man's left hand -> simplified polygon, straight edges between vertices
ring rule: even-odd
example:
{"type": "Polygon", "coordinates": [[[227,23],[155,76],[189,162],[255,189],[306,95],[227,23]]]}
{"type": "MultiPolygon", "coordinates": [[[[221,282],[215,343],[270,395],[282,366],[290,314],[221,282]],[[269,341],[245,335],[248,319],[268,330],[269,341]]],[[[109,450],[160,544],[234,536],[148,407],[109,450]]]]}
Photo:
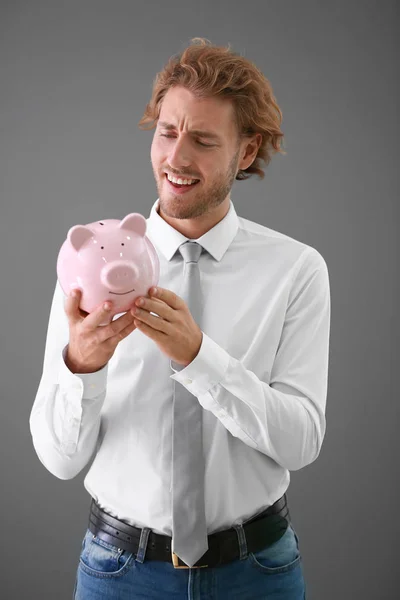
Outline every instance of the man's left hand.
{"type": "Polygon", "coordinates": [[[203,333],[193,318],[187,305],[183,299],[173,292],[164,288],[157,287],[157,294],[154,294],[154,288],[149,289],[149,297],[140,297],[136,299],[134,304],[130,310],[135,317],[135,324],[145,335],[154,340],[162,352],[175,362],[186,366],[192,362],[199,352],[202,343],[203,333]],[[143,300],[143,305],[139,305],[139,300],[143,300]],[[150,315],[151,311],[159,316],[150,315]]]}

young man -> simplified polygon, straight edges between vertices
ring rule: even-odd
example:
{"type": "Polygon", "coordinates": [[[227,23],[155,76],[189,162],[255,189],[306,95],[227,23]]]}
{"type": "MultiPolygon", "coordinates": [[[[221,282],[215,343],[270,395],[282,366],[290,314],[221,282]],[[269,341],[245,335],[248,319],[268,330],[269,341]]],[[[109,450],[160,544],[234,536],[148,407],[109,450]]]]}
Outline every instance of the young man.
{"type": "MultiPolygon", "coordinates": [[[[103,305],[88,316],[79,309],[80,294],[65,299],[57,282],[51,309],[42,377],[30,418],[34,447],[46,468],[60,479],[71,479],[94,458],[83,484],[92,498],[88,529],[84,536],[74,592],[75,599],[117,598],[124,599],[211,598],[272,598],[282,600],[305,599],[305,586],[298,538],[291,524],[286,497],[291,470],[299,470],[318,458],[325,432],[330,316],[330,295],[327,265],[317,250],[288,236],[237,216],[230,194],[233,182],[247,179],[252,173],[264,178],[261,161],[268,164],[273,152],[281,152],[281,114],[269,82],[253,64],[225,48],[215,47],[197,37],[181,55],[170,59],[154,83],[153,93],[139,126],[155,123],[151,160],[159,196],[151,210],[146,233],[157,249],[161,265],[158,293],[152,291],[126,313],[100,328],[106,313],[103,305]],[[185,496],[176,510],[173,497],[178,480],[173,473],[174,418],[182,417],[194,439],[195,424],[201,422],[202,451],[187,450],[187,463],[195,469],[204,458],[203,476],[197,481],[204,504],[206,551],[194,552],[189,565],[174,552],[174,542],[202,516],[193,513],[176,528],[177,516],[186,514],[185,496]],[[195,316],[180,292],[185,272],[180,248],[195,241],[201,246],[197,260],[200,285],[196,293],[201,303],[201,316],[195,316]],[[174,393],[184,389],[200,411],[196,422],[184,416],[185,403],[173,419],[174,393]]],[[[191,474],[180,472],[183,485],[191,474]]],[[[188,488],[187,503],[196,491],[188,488]]]]}

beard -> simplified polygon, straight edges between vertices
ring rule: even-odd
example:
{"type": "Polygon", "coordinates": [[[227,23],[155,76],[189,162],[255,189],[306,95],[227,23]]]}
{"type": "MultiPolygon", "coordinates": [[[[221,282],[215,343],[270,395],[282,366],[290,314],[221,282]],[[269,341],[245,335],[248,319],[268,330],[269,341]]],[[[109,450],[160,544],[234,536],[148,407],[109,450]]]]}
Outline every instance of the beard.
{"type": "Polygon", "coordinates": [[[154,169],[153,170],[157,185],[160,207],[164,214],[172,218],[179,219],[192,219],[199,217],[222,204],[229,194],[232,188],[233,183],[236,178],[240,147],[238,146],[230,162],[227,170],[224,175],[218,174],[212,183],[205,187],[200,182],[200,189],[194,189],[188,192],[183,196],[175,195],[169,191],[165,193],[165,181],[161,182],[154,169]]]}

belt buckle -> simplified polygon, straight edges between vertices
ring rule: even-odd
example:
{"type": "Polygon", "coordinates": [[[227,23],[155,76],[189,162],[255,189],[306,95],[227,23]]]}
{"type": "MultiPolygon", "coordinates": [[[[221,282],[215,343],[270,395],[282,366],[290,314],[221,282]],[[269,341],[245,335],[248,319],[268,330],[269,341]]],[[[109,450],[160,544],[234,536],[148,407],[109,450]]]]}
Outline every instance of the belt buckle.
{"type": "Polygon", "coordinates": [[[175,569],[182,569],[199,568],[208,567],[208,565],[203,565],[195,566],[191,567],[185,564],[183,565],[179,565],[179,557],[172,551],[172,547],[171,550],[171,552],[173,565],[175,569]]]}

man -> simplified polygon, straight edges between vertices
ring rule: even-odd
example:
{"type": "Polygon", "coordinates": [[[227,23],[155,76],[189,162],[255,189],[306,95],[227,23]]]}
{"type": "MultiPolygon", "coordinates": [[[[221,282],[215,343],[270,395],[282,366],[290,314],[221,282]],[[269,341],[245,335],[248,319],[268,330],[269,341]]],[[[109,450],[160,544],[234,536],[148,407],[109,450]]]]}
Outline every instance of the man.
{"type": "MultiPolygon", "coordinates": [[[[180,56],[171,58],[155,81],[153,94],[140,124],[156,123],[151,150],[151,160],[159,196],[151,210],[146,234],[156,247],[161,265],[158,292],[152,290],[125,314],[100,327],[107,313],[103,305],[88,316],[79,309],[80,292],[65,299],[57,282],[50,315],[42,377],[29,421],[36,453],[48,470],[61,479],[71,479],[94,458],[83,484],[93,499],[77,572],[74,595],[76,599],[247,598],[304,599],[305,588],[298,537],[291,524],[286,496],[291,470],[299,470],[318,458],[325,432],[330,314],[330,295],[327,265],[317,250],[269,228],[237,216],[230,195],[232,184],[253,174],[264,175],[259,162],[269,162],[272,152],[279,152],[281,114],[268,81],[252,63],[225,48],[215,47],[198,37],[180,56]],[[185,459],[193,471],[203,464],[204,476],[198,477],[199,497],[203,496],[205,524],[201,528],[201,509],[186,514],[186,498],[192,502],[195,485],[177,503],[176,488],[191,478],[190,470],[175,477],[173,460],[185,459]],[[197,263],[200,285],[195,296],[201,300],[202,315],[194,317],[181,292],[183,280],[192,263],[197,263]],[[174,551],[174,543],[197,524],[206,552],[196,550],[187,563],[174,551]],[[193,441],[200,421],[202,448],[195,457],[190,445],[181,457],[174,446],[186,424],[193,441]],[[199,248],[199,258],[183,264],[181,248],[188,244],[199,248]],[[184,411],[189,405],[200,411],[198,420],[189,420],[184,411]],[[182,391],[188,395],[177,413],[175,402],[182,391]],[[179,515],[187,514],[179,526],[175,526],[179,515]],[[182,418],[180,430],[173,420],[182,418]]],[[[197,535],[189,538],[189,546],[198,542],[197,535]]]]}

